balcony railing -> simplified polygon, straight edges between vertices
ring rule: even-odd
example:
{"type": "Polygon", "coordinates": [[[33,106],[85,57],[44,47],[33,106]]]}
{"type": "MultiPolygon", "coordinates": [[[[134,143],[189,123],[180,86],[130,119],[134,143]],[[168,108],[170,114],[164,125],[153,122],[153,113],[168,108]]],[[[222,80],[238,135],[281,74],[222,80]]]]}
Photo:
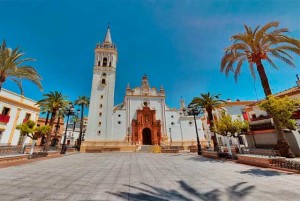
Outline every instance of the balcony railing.
{"type": "Polygon", "coordinates": [[[30,120],[28,119],[24,119],[23,122],[24,123],[28,122],[30,120]]]}
{"type": "Polygon", "coordinates": [[[3,123],[8,123],[10,119],[10,116],[6,115],[0,114],[0,122],[3,123]]]}
{"type": "Polygon", "coordinates": [[[256,121],[267,119],[270,119],[272,117],[268,115],[263,116],[261,115],[262,116],[251,118],[250,117],[251,122],[256,121]]]}
{"type": "Polygon", "coordinates": [[[272,119],[270,118],[266,119],[263,119],[250,122],[249,121],[249,126],[251,131],[263,130],[274,129],[274,125],[272,119]]]}
{"type": "Polygon", "coordinates": [[[298,111],[295,111],[291,118],[294,119],[300,119],[300,110],[296,110],[298,111]]]}

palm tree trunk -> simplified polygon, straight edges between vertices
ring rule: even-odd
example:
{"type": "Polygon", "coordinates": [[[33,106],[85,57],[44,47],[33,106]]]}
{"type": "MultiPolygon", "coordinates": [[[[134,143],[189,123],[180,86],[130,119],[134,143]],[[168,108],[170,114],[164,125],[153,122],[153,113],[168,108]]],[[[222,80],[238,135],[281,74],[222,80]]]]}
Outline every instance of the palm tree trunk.
{"type": "Polygon", "coordinates": [[[261,81],[262,86],[264,90],[265,96],[267,97],[272,94],[269,83],[264,67],[260,59],[256,64],[258,73],[261,81]]]}
{"type": "Polygon", "coordinates": [[[0,82],[0,93],[2,88],[3,82],[0,82]]]}
{"type": "Polygon", "coordinates": [[[206,109],[208,114],[208,117],[210,125],[210,131],[214,134],[211,136],[214,146],[215,150],[216,149],[218,145],[216,135],[216,133],[212,132],[214,125],[213,121],[213,117],[212,110],[210,109],[206,109]]]}
{"type": "Polygon", "coordinates": [[[55,139],[57,139],[57,135],[59,128],[60,121],[61,117],[59,115],[57,122],[55,132],[55,139]]]}
{"type": "MultiPolygon", "coordinates": [[[[288,157],[290,158],[295,156],[291,150],[283,131],[283,129],[278,120],[273,118],[274,125],[276,134],[278,139],[277,144],[277,146],[279,150],[281,156],[288,157]]],[[[268,98],[268,96],[272,94],[267,76],[265,72],[265,69],[260,59],[256,64],[258,73],[260,77],[262,86],[263,87],[266,98],[268,98]]]]}
{"type": "Polygon", "coordinates": [[[81,104],[81,116],[80,127],[80,131],[78,144],[79,150],[80,152],[81,141],[82,137],[83,123],[83,118],[84,110],[84,106],[85,105],[81,104]]]}
{"type": "Polygon", "coordinates": [[[51,135],[53,128],[54,121],[56,116],[56,110],[52,111],[50,122],[50,124],[49,124],[51,128],[50,132],[47,134],[46,144],[45,142],[44,146],[45,151],[47,151],[49,150],[49,146],[51,139],[51,135]]]}
{"type": "Polygon", "coordinates": [[[47,112],[45,125],[49,124],[48,123],[50,113],[49,109],[47,112]]]}

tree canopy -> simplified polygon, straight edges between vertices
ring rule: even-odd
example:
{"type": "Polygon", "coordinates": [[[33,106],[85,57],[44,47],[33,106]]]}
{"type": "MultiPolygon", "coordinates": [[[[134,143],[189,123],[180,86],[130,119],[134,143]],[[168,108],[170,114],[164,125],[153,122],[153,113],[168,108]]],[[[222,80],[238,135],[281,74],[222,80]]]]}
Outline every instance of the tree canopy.
{"type": "Polygon", "coordinates": [[[266,100],[262,101],[258,106],[263,110],[264,110],[269,114],[275,119],[279,121],[281,127],[291,129],[289,130],[294,130],[296,129],[295,124],[296,124],[295,120],[291,119],[292,116],[294,112],[298,109],[300,105],[300,101],[298,100],[294,100],[287,97],[279,98],[280,97],[269,96],[266,100]]]}
{"type": "Polygon", "coordinates": [[[50,132],[51,128],[51,127],[47,125],[39,126],[41,127],[36,127],[36,123],[34,121],[30,120],[27,120],[29,121],[23,123],[19,125],[17,125],[16,129],[20,130],[20,134],[23,136],[26,136],[34,140],[37,140],[38,138],[43,136],[50,132]]]}

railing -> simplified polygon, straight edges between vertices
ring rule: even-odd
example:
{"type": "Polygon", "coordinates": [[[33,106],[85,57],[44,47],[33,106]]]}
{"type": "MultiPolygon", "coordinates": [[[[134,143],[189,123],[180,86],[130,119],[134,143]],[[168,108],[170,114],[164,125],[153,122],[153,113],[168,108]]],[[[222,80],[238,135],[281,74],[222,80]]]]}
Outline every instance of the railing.
{"type": "Polygon", "coordinates": [[[293,170],[300,171],[300,162],[298,161],[287,160],[281,161],[283,160],[272,159],[271,164],[271,166],[276,167],[287,169],[293,170]]]}
{"type": "Polygon", "coordinates": [[[272,117],[268,115],[265,116],[261,116],[253,118],[250,118],[251,122],[256,121],[267,119],[270,119],[272,117]]]}
{"type": "Polygon", "coordinates": [[[16,155],[20,154],[24,154],[25,146],[24,148],[21,146],[0,146],[0,156],[16,155]]]}
{"type": "Polygon", "coordinates": [[[243,154],[258,155],[263,156],[274,157],[279,156],[279,154],[277,150],[271,149],[264,149],[252,148],[244,147],[242,148],[241,149],[242,153],[240,154],[243,154]]]}
{"type": "Polygon", "coordinates": [[[10,116],[6,115],[0,114],[0,122],[4,123],[8,123],[10,119],[10,116]]]}

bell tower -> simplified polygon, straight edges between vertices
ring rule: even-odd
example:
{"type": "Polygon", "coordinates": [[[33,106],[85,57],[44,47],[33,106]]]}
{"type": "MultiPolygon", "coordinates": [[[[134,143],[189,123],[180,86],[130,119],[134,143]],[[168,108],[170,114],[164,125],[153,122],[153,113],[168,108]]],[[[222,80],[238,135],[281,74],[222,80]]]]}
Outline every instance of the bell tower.
{"type": "Polygon", "coordinates": [[[112,136],[112,118],[114,102],[115,76],[116,78],[116,67],[118,55],[116,46],[113,44],[110,31],[109,25],[103,42],[96,44],[95,53],[92,85],[89,110],[87,130],[85,140],[110,140],[112,136]]]}

